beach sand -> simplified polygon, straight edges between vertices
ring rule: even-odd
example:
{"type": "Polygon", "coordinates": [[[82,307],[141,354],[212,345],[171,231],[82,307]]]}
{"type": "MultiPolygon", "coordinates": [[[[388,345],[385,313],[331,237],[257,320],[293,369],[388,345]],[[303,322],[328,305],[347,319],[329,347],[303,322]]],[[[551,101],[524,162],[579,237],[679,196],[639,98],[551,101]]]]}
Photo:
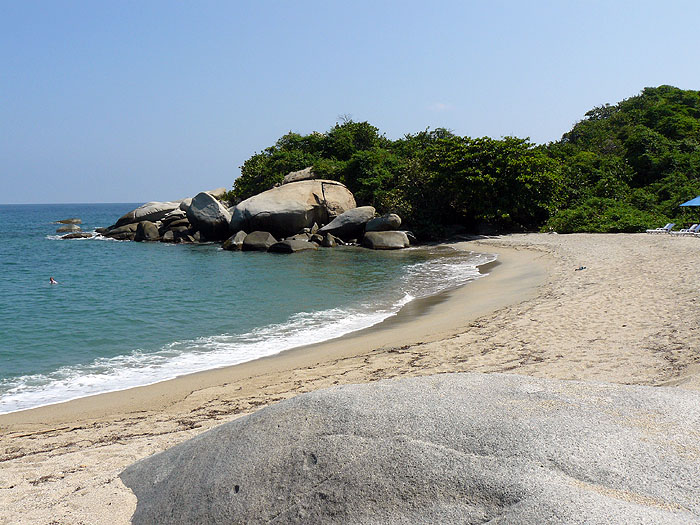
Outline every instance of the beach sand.
{"type": "Polygon", "coordinates": [[[0,416],[0,523],[75,524],[128,523],[137,501],[117,476],[130,463],[172,446],[214,426],[293,395],[338,384],[364,382],[393,377],[451,372],[505,372],[545,377],[700,389],[700,284],[695,275],[700,239],[640,234],[591,235],[522,234],[487,238],[453,244],[454,248],[499,254],[499,263],[486,268],[490,275],[452,292],[409,304],[400,314],[376,327],[339,339],[294,350],[241,365],[187,376],[150,386],[85,398],[57,405],[0,416]]]}

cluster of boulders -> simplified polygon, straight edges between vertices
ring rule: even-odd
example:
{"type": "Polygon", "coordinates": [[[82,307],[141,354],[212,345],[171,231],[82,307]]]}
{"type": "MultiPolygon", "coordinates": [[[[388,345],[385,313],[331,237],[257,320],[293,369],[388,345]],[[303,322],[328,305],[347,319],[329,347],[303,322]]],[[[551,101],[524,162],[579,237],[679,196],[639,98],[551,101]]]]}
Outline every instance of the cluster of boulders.
{"type": "Polygon", "coordinates": [[[114,225],[96,230],[101,235],[119,240],[154,241],[180,243],[223,242],[222,247],[227,250],[264,251],[287,253],[347,244],[364,246],[373,249],[398,249],[410,246],[411,232],[400,231],[401,219],[396,213],[377,217],[375,209],[370,206],[357,207],[353,194],[342,184],[336,181],[316,179],[311,168],[288,174],[282,184],[247,199],[233,206],[221,199],[225,193],[225,188],[200,193],[191,198],[168,202],[150,202],[120,217],[114,225]]]}
{"type": "Polygon", "coordinates": [[[60,224],[56,231],[58,233],[63,233],[70,232],[60,238],[62,239],[68,239],[87,238],[92,237],[92,234],[87,232],[83,232],[81,228],[82,220],[79,218],[68,218],[55,221],[56,224],[60,224]]]}

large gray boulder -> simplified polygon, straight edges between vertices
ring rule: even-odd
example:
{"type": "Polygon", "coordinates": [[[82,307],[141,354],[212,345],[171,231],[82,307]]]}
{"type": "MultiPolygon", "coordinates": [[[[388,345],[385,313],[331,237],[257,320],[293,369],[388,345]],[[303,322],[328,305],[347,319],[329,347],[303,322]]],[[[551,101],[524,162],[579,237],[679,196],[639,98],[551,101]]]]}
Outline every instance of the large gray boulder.
{"type": "Polygon", "coordinates": [[[297,239],[287,239],[274,244],[269,247],[268,251],[274,253],[293,253],[308,250],[317,250],[319,246],[307,240],[297,239]]]}
{"type": "Polygon", "coordinates": [[[334,217],[356,206],[352,193],[340,182],[325,180],[308,180],[281,185],[249,198],[232,208],[231,231],[243,230],[248,231],[260,230],[267,231],[280,238],[288,237],[301,231],[305,228],[311,228],[314,223],[326,223],[334,217]]]}
{"type": "Polygon", "coordinates": [[[312,172],[312,167],[307,167],[305,169],[288,173],[284,178],[282,184],[288,184],[294,182],[299,182],[299,181],[316,179],[316,175],[312,172]]]}
{"type": "Polygon", "coordinates": [[[116,221],[115,226],[118,227],[127,224],[137,223],[143,221],[155,222],[161,219],[169,213],[176,209],[180,206],[180,201],[172,202],[157,202],[149,202],[125,214],[116,221]]]}
{"type": "Polygon", "coordinates": [[[207,240],[213,241],[226,239],[229,235],[229,225],[231,218],[229,211],[214,197],[210,194],[206,192],[201,192],[193,198],[191,203],[186,212],[187,217],[193,228],[201,232],[207,240]]]}
{"type": "Polygon", "coordinates": [[[139,499],[132,523],[390,523],[423,524],[448,523],[584,523],[588,524],[633,523],[645,524],[692,523],[700,522],[700,410],[700,391],[551,380],[504,374],[448,374],[344,386],[297,396],[208,431],[173,448],[130,466],[120,477],[139,499]]]}
{"type": "Polygon", "coordinates": [[[160,234],[157,225],[152,222],[148,221],[142,221],[138,223],[133,240],[138,242],[145,241],[156,241],[160,239],[160,234]]]}
{"type": "Polygon", "coordinates": [[[376,250],[385,250],[400,249],[408,247],[410,244],[409,240],[405,232],[401,231],[372,231],[370,232],[366,232],[362,241],[362,245],[368,248],[376,250]]]}
{"type": "Polygon", "coordinates": [[[393,231],[398,230],[401,225],[401,218],[396,214],[390,213],[382,216],[374,218],[367,222],[365,227],[365,231],[393,231]]]}
{"type": "Polygon", "coordinates": [[[254,231],[247,235],[246,236],[242,244],[242,251],[267,251],[270,247],[278,241],[269,232],[259,231],[254,231]]]}
{"type": "Polygon", "coordinates": [[[330,233],[345,240],[360,237],[364,231],[365,226],[376,214],[375,208],[371,206],[363,206],[346,211],[318,230],[318,234],[330,233]]]}

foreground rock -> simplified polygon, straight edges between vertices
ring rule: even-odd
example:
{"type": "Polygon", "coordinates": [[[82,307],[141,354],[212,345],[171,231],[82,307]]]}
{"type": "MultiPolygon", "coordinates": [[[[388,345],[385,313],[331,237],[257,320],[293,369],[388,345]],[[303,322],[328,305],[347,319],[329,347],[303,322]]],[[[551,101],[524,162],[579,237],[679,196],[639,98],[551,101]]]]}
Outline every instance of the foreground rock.
{"type": "Polygon", "coordinates": [[[700,393],[669,388],[640,387],[553,380],[501,374],[448,374],[347,386],[301,395],[221,426],[129,467],[120,476],[139,498],[132,523],[486,523],[601,523],[696,523],[700,518],[700,458],[698,451],[700,393]]]}
{"type": "Polygon", "coordinates": [[[144,221],[156,222],[180,206],[180,201],[174,202],[157,202],[149,202],[125,214],[117,220],[114,226],[117,227],[129,224],[137,223],[144,221]]]}
{"type": "Polygon", "coordinates": [[[366,224],[375,216],[376,212],[375,208],[371,206],[363,206],[347,211],[340,215],[318,230],[319,234],[330,233],[344,240],[360,237],[364,231],[366,224]]]}
{"type": "Polygon", "coordinates": [[[229,225],[231,218],[229,211],[213,196],[207,192],[201,192],[195,196],[186,211],[187,218],[193,227],[200,232],[208,240],[213,241],[226,239],[229,235],[229,225]]]}
{"type": "Polygon", "coordinates": [[[317,250],[318,246],[315,244],[306,240],[296,239],[287,239],[274,244],[269,247],[268,251],[274,253],[293,253],[308,250],[317,250]]]}
{"type": "Polygon", "coordinates": [[[270,233],[261,231],[254,231],[247,235],[244,240],[242,246],[242,251],[267,251],[271,246],[277,242],[277,240],[270,233]]]}
{"type": "Polygon", "coordinates": [[[400,249],[408,247],[410,244],[409,240],[405,232],[399,231],[373,231],[365,233],[362,241],[362,245],[368,248],[376,250],[385,250],[400,249]]]}
{"type": "Polygon", "coordinates": [[[230,231],[252,231],[256,230],[267,231],[279,238],[291,236],[307,228],[311,228],[315,223],[324,224],[346,211],[357,206],[352,193],[340,182],[325,180],[307,180],[282,185],[249,198],[232,208],[232,214],[230,231]]]}

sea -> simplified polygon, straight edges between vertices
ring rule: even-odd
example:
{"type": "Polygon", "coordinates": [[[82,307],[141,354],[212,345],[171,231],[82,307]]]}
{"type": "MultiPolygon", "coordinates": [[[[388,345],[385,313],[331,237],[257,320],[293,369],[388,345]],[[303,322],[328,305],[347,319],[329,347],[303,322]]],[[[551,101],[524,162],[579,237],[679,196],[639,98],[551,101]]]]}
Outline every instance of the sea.
{"type": "Polygon", "coordinates": [[[301,252],[292,255],[223,251],[218,244],[190,244],[142,243],[105,239],[94,232],[96,227],[107,226],[142,203],[109,204],[0,205],[0,414],[76,399],[84,396],[141,386],[200,371],[233,365],[301,346],[331,339],[372,326],[394,315],[408,302],[465,285],[481,276],[477,267],[495,259],[494,255],[458,251],[447,247],[423,247],[387,252],[348,247],[301,252]],[[93,234],[88,239],[63,240],[54,221],[80,217],[82,230],[93,234]],[[59,283],[51,286],[50,276],[59,283]]]}

